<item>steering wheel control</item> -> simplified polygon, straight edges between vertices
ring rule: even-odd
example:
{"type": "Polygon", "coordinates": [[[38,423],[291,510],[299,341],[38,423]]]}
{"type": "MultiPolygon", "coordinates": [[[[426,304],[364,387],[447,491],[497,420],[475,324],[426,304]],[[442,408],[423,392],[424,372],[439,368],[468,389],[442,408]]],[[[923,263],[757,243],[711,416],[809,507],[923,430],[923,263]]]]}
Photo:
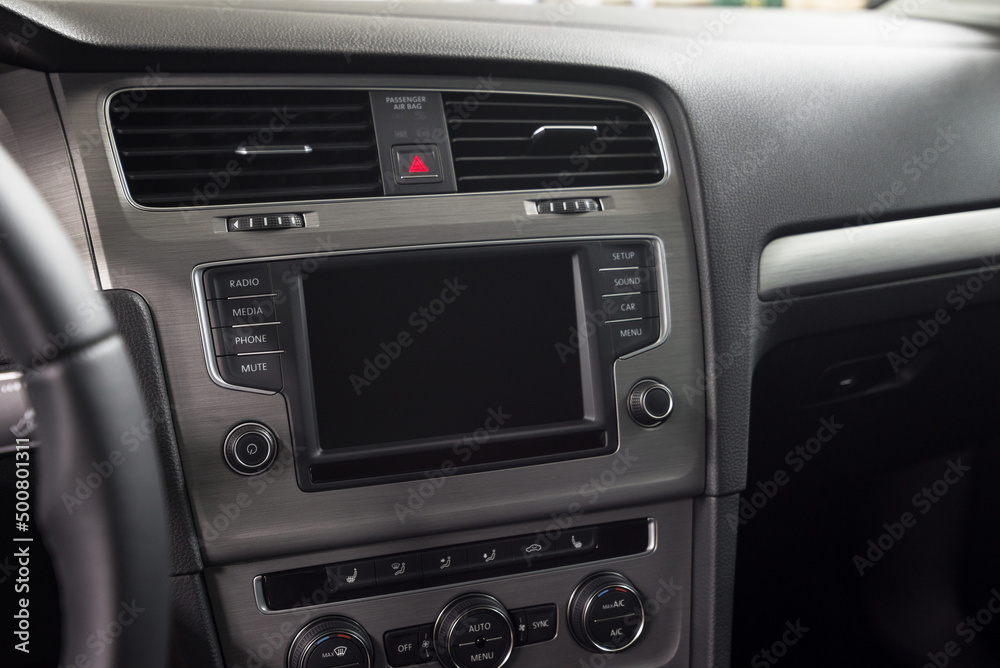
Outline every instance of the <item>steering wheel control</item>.
{"type": "Polygon", "coordinates": [[[673,396],[669,388],[661,382],[649,378],[636,383],[630,391],[627,404],[629,413],[635,422],[644,427],[654,427],[663,423],[671,415],[674,405],[673,396]]]}
{"type": "Polygon", "coordinates": [[[288,657],[288,668],[371,668],[373,652],[371,643],[364,628],[349,618],[337,616],[330,616],[315,620],[303,628],[292,641],[288,657]]]}
{"type": "Polygon", "coordinates": [[[587,650],[610,653],[619,652],[629,647],[637,641],[644,628],[644,615],[642,597],[634,586],[622,575],[611,572],[593,574],[583,581],[577,588],[570,600],[568,609],[570,630],[577,642],[587,650]]]}
{"type": "Polygon", "coordinates": [[[273,462],[277,453],[277,439],[271,429],[261,423],[247,422],[239,425],[230,431],[224,442],[223,453],[226,462],[234,472],[247,476],[256,475],[267,470],[273,462]]]}

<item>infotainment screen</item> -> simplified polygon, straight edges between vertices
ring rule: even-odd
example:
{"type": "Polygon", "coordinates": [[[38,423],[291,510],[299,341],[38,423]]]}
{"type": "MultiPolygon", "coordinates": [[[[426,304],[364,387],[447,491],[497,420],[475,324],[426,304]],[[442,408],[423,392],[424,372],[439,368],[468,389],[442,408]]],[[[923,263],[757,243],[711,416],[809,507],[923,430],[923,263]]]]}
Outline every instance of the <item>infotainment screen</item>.
{"type": "Polygon", "coordinates": [[[383,254],[377,263],[345,258],[302,278],[309,351],[320,447],[327,450],[398,442],[485,435],[522,428],[582,421],[585,417],[584,378],[589,357],[578,353],[580,274],[572,248],[522,248],[473,251],[419,252],[383,254]]]}

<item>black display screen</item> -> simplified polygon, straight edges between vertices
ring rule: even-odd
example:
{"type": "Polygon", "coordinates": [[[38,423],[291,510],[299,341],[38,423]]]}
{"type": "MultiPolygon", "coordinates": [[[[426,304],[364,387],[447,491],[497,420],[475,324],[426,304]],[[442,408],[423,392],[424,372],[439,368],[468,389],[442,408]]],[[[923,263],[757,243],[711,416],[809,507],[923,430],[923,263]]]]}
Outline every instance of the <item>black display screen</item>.
{"type": "Polygon", "coordinates": [[[586,355],[564,353],[573,344],[578,321],[573,250],[521,249],[515,250],[451,250],[381,255],[376,262],[353,259],[320,269],[303,281],[312,376],[320,444],[323,450],[426,439],[478,438],[513,429],[583,420],[584,414],[583,364],[587,363],[586,355]]]}

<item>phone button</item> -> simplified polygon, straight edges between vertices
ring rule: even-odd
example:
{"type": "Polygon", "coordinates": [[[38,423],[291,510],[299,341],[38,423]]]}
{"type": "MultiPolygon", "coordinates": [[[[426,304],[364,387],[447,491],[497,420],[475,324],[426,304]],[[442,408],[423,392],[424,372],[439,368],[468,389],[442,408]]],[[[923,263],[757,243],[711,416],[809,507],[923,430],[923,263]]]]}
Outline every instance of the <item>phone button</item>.
{"type": "Polygon", "coordinates": [[[380,558],[375,560],[375,569],[376,579],[379,586],[385,586],[394,583],[411,581],[422,577],[421,555],[416,553],[403,554],[380,558]]]}
{"type": "Polygon", "coordinates": [[[334,594],[352,592],[356,590],[372,587],[376,585],[375,568],[373,560],[365,560],[361,561],[348,562],[326,566],[326,572],[327,578],[326,587],[328,591],[334,594]]]}

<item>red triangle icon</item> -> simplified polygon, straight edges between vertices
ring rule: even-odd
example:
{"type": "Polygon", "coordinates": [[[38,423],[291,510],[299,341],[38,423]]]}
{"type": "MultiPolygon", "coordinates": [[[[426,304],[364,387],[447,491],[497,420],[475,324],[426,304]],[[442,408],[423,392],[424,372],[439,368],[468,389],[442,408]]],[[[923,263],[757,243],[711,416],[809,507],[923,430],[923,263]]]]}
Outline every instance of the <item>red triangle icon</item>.
{"type": "Polygon", "coordinates": [[[415,155],[408,170],[409,173],[418,173],[429,172],[429,170],[425,163],[422,160],[419,155],[415,155]]]}

